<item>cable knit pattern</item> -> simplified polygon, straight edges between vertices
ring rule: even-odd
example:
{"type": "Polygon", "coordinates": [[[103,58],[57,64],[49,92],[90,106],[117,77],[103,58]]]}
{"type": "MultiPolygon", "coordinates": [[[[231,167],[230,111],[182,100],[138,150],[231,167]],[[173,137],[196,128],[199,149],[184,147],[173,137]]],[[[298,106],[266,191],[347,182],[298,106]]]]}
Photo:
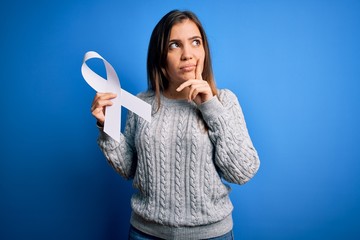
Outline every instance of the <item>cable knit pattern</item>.
{"type": "MultiPolygon", "coordinates": [[[[211,199],[212,197],[212,193],[211,188],[212,190],[211,177],[211,172],[210,168],[212,167],[211,162],[211,148],[207,149],[207,156],[205,161],[204,172],[204,198],[207,199],[211,199]]],[[[205,201],[206,207],[208,210],[211,206],[209,203],[209,201],[205,201]]],[[[210,218],[211,218],[211,211],[206,211],[207,216],[205,217],[210,218]]]]}
{"type": "Polygon", "coordinates": [[[219,96],[220,102],[213,99],[205,103],[200,106],[205,121],[209,127],[209,135],[216,147],[215,161],[220,170],[219,174],[225,179],[230,182],[240,184],[244,184],[256,174],[260,164],[257,153],[251,142],[241,108],[235,95],[230,90],[224,90],[219,92],[219,96]],[[214,104],[210,104],[212,100],[214,104]]]}
{"type": "Polygon", "coordinates": [[[166,207],[167,190],[170,186],[168,181],[167,183],[167,170],[166,165],[169,160],[167,156],[168,140],[169,123],[170,119],[169,118],[169,110],[167,107],[164,111],[164,113],[161,126],[162,126],[161,130],[160,131],[161,136],[160,147],[160,195],[158,196],[160,199],[160,208],[159,215],[160,223],[164,223],[166,216],[166,211],[167,205],[166,207]]]}
{"type": "Polygon", "coordinates": [[[186,117],[185,112],[186,114],[186,110],[185,108],[181,108],[179,112],[179,121],[177,127],[177,137],[176,144],[175,167],[175,210],[175,214],[174,218],[175,224],[177,227],[182,220],[183,218],[183,202],[184,204],[183,194],[181,193],[182,189],[182,181],[183,183],[182,176],[182,155],[184,135],[185,125],[186,127],[185,121],[186,117]]]}
{"type": "MultiPolygon", "coordinates": [[[[148,199],[145,200],[148,205],[147,209],[144,209],[145,215],[147,219],[150,219],[152,214],[154,214],[155,205],[154,200],[154,186],[153,182],[154,176],[154,170],[153,161],[146,161],[147,165],[147,172],[146,170],[147,175],[145,177],[147,176],[147,182],[146,180],[147,185],[147,189],[148,199]]],[[[151,149],[150,142],[149,129],[149,125],[147,125],[145,130],[144,133],[144,140],[145,148],[144,146],[145,152],[145,159],[151,159],[151,149]]]]}
{"type": "Polygon", "coordinates": [[[194,103],[183,100],[172,100],[161,96],[161,106],[157,112],[155,94],[150,91],[137,95],[142,99],[153,106],[152,122],[148,123],[133,113],[129,112],[125,130],[118,143],[101,131],[98,139],[98,143],[107,159],[117,172],[127,179],[134,178],[133,185],[138,191],[132,196],[131,203],[133,211],[131,222],[138,229],[155,236],[168,239],[198,239],[209,238],[223,234],[232,229],[231,214],[233,207],[228,195],[231,189],[222,179],[233,183],[244,184],[256,174],[260,164],[258,156],[249,136],[241,108],[235,95],[230,90],[219,90],[219,95],[198,106],[194,103]],[[208,129],[203,128],[206,122],[208,129]]]}
{"type": "Polygon", "coordinates": [[[199,220],[197,215],[198,209],[198,195],[196,192],[198,191],[197,184],[198,176],[197,178],[196,170],[198,170],[197,165],[198,145],[199,145],[198,141],[197,124],[192,124],[192,139],[191,143],[190,174],[190,188],[191,214],[192,218],[191,221],[197,224],[199,220]]]}

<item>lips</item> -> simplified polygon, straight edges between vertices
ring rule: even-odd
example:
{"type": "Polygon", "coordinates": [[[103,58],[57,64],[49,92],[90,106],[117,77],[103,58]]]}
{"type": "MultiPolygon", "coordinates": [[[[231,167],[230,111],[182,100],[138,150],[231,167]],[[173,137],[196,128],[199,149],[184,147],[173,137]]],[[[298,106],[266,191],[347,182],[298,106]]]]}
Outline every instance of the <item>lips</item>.
{"type": "Polygon", "coordinates": [[[195,64],[189,64],[187,65],[181,66],[180,69],[181,71],[186,72],[191,72],[195,70],[196,66],[195,64]]]}

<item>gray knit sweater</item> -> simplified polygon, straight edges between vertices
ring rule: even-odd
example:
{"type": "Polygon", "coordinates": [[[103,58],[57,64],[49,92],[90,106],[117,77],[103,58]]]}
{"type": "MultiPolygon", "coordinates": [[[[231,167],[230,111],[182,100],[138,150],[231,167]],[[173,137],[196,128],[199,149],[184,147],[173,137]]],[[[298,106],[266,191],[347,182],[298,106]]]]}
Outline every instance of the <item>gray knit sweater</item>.
{"type": "Polygon", "coordinates": [[[222,179],[232,183],[244,184],[254,176],[258,169],[260,164],[258,156],[249,136],[241,108],[235,95],[230,90],[219,90],[219,95],[198,106],[186,100],[180,100],[168,99],[161,95],[161,108],[157,111],[157,103],[153,92],[145,92],[137,96],[152,105],[152,120],[151,124],[129,111],[125,130],[119,143],[111,139],[108,135],[101,131],[98,140],[99,146],[114,169],[127,179],[133,179],[133,186],[138,190],[131,199],[132,213],[131,224],[142,231],[155,236],[167,239],[200,239],[214,237],[224,234],[232,229],[232,221],[231,214],[233,207],[228,195],[231,189],[222,179]]]}

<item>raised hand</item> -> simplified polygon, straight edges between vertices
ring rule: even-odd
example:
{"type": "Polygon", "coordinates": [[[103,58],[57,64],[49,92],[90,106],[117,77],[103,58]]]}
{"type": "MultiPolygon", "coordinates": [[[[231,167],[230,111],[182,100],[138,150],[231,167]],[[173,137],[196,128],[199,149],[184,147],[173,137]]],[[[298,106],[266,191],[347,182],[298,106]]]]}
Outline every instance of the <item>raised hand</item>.
{"type": "Polygon", "coordinates": [[[98,123],[101,125],[103,125],[105,120],[105,110],[106,106],[110,106],[113,105],[111,99],[116,98],[117,95],[113,93],[97,93],[94,98],[92,103],[91,110],[92,115],[96,118],[98,123]]]}
{"type": "Polygon", "coordinates": [[[198,61],[195,72],[195,79],[190,79],[180,85],[180,86],[175,90],[179,92],[181,91],[187,87],[189,88],[188,94],[188,98],[186,98],[190,101],[193,101],[198,105],[209,100],[213,97],[212,91],[207,81],[202,79],[203,63],[199,61],[198,61]]]}

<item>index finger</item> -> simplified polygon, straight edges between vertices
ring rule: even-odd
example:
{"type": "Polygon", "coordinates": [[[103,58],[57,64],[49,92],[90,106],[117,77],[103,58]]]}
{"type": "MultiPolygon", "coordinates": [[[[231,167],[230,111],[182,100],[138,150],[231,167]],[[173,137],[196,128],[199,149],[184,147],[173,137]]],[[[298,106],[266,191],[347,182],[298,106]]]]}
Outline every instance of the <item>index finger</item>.
{"type": "Polygon", "coordinates": [[[95,96],[95,98],[100,98],[109,99],[116,98],[117,96],[117,94],[116,93],[108,92],[103,93],[105,92],[97,92],[95,96]]]}
{"type": "Polygon", "coordinates": [[[203,64],[204,64],[202,60],[199,59],[196,66],[195,75],[196,79],[201,80],[203,80],[202,76],[203,68],[203,64]]]}
{"type": "Polygon", "coordinates": [[[176,90],[177,92],[178,90],[178,92],[183,90],[184,88],[189,86],[193,84],[195,80],[189,80],[185,82],[180,85],[176,90]]]}

